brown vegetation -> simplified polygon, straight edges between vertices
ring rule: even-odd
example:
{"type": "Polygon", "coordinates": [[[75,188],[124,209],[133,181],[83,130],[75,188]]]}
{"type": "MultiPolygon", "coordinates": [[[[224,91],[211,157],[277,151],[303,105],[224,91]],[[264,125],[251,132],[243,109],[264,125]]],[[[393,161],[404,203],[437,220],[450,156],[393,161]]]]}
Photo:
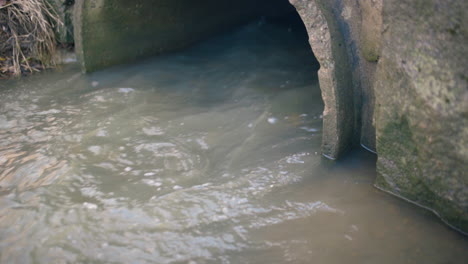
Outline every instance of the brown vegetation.
{"type": "Polygon", "coordinates": [[[54,55],[56,51],[56,38],[54,28],[58,28],[62,23],[55,12],[51,7],[47,0],[0,0],[0,78],[6,78],[10,76],[19,76],[23,74],[30,73],[55,65],[54,59],[54,55]]]}

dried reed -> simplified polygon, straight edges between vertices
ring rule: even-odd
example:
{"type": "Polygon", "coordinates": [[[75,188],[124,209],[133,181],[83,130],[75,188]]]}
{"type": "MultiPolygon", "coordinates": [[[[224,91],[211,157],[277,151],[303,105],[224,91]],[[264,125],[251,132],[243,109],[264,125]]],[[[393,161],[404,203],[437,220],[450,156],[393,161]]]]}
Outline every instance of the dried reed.
{"type": "Polygon", "coordinates": [[[57,14],[47,0],[15,0],[7,1],[3,0],[4,4],[0,8],[0,55],[2,54],[8,58],[3,58],[4,64],[0,70],[4,72],[7,71],[14,76],[19,76],[23,72],[29,72],[38,71],[37,67],[32,67],[31,61],[39,65],[43,68],[51,67],[55,66],[56,38],[54,28],[64,27],[57,14]]]}

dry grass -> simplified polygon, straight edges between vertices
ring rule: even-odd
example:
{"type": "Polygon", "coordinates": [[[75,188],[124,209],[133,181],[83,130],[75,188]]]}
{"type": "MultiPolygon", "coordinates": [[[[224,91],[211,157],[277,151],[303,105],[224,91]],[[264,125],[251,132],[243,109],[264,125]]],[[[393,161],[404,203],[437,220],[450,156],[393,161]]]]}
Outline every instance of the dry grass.
{"type": "Polygon", "coordinates": [[[12,0],[10,1],[0,0],[3,4],[0,8],[0,72],[6,75],[20,76],[22,73],[38,71],[40,69],[55,66],[54,57],[56,50],[56,41],[54,29],[62,26],[62,23],[47,0],[12,0]]]}

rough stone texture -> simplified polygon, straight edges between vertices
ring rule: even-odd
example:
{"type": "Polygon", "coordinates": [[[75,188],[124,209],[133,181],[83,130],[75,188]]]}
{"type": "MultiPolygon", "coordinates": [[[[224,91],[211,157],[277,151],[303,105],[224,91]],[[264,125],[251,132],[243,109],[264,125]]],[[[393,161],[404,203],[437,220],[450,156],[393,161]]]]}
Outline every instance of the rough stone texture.
{"type": "MultiPolygon", "coordinates": [[[[328,113],[336,114],[332,120],[324,119],[324,142],[341,143],[332,131],[341,131],[338,125],[330,129],[329,125],[350,117],[353,112],[339,112],[340,102],[337,97],[345,89],[352,89],[354,96],[354,135],[360,135],[360,144],[370,150],[378,152],[378,176],[375,186],[433,210],[445,221],[464,232],[468,232],[468,68],[467,0],[362,0],[356,1],[334,0],[291,0],[298,10],[309,32],[312,48],[321,65],[321,88],[328,113]],[[352,68],[352,85],[339,86],[337,82],[329,82],[331,76],[337,73],[336,69],[327,66],[327,61],[339,62],[352,68]],[[344,40],[348,57],[348,64],[340,60],[340,56],[333,52],[333,41],[341,44],[344,40]],[[320,27],[328,29],[324,34],[320,27]]],[[[351,144],[356,141],[356,137],[347,137],[351,144]]]]}
{"type": "Polygon", "coordinates": [[[208,36],[254,18],[274,12],[288,12],[294,9],[284,0],[240,0],[236,1],[224,0],[204,0],[200,1],[186,0],[84,0],[77,0],[75,4],[74,18],[76,51],[84,70],[90,72],[109,66],[164,52],[180,49],[208,36]]]}
{"type": "MultiPolygon", "coordinates": [[[[359,144],[372,152],[376,152],[375,139],[374,108],[375,103],[374,88],[374,77],[380,50],[381,37],[382,0],[364,0],[356,1],[334,0],[305,0],[295,1],[291,0],[298,10],[305,24],[311,39],[311,45],[316,57],[322,57],[326,55],[319,46],[327,41],[322,41],[321,32],[316,25],[321,17],[325,18],[327,25],[331,25],[328,30],[332,36],[328,39],[333,42],[338,42],[337,52],[332,53],[330,60],[344,68],[338,75],[345,76],[340,84],[336,83],[329,84],[321,80],[321,87],[326,107],[326,113],[340,113],[330,121],[324,118],[324,137],[323,152],[327,155],[336,158],[345,152],[344,150],[359,144]],[[328,91],[335,89],[334,94],[342,95],[342,100],[336,100],[331,96],[327,98],[328,91]],[[317,6],[322,16],[316,14],[312,6],[317,6]],[[341,125],[331,126],[336,119],[341,125]],[[332,146],[332,150],[337,149],[342,151],[331,151],[326,146],[332,146]],[[347,109],[341,112],[337,109],[347,109]],[[341,135],[341,140],[336,135],[341,135]]],[[[322,70],[327,71],[325,64],[321,63],[322,70]]]]}
{"type": "Polygon", "coordinates": [[[356,137],[354,141],[372,152],[376,152],[375,139],[375,124],[373,123],[374,105],[375,99],[373,85],[374,87],[374,75],[378,61],[372,60],[368,60],[365,53],[367,49],[363,49],[364,46],[376,48],[372,49],[377,52],[380,50],[381,23],[377,23],[381,18],[381,12],[382,0],[362,0],[358,1],[340,0],[329,0],[330,6],[335,14],[336,19],[344,38],[352,71],[352,77],[355,108],[355,132],[356,137]]]}
{"type": "Polygon", "coordinates": [[[383,0],[360,0],[358,7],[361,14],[360,28],[355,30],[356,34],[357,44],[359,48],[358,53],[359,66],[356,80],[361,88],[362,97],[361,98],[361,135],[360,142],[362,146],[371,151],[376,152],[376,139],[374,117],[375,96],[374,92],[375,72],[377,67],[377,63],[381,53],[382,31],[382,18],[383,0]]]}
{"type": "Polygon", "coordinates": [[[379,60],[375,86],[376,104],[375,122],[377,131],[378,173],[377,186],[385,190],[435,210],[441,217],[454,226],[468,233],[468,65],[468,15],[468,1],[460,0],[385,0],[383,10],[383,26],[384,30],[381,56],[379,60]]]}
{"type": "Polygon", "coordinates": [[[322,154],[330,159],[334,159],[338,158],[352,147],[355,129],[353,87],[350,66],[343,36],[337,23],[331,8],[326,1],[290,0],[300,15],[305,25],[309,35],[309,42],[314,53],[320,65],[318,76],[325,108],[323,114],[323,133],[322,154]]]}
{"type": "Polygon", "coordinates": [[[373,62],[377,62],[380,56],[381,42],[382,15],[382,11],[383,5],[382,0],[362,0],[358,2],[361,11],[362,19],[361,17],[360,40],[360,49],[362,54],[366,60],[373,62]]]}

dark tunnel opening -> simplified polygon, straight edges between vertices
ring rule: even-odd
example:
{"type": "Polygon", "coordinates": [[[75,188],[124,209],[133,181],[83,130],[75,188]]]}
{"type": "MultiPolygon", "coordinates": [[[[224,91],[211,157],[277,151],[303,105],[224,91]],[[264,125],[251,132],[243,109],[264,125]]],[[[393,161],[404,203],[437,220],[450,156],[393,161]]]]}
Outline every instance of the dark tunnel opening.
{"type": "Polygon", "coordinates": [[[218,34],[228,32],[240,26],[262,18],[266,21],[292,28],[296,36],[301,36],[306,44],[308,41],[307,32],[302,21],[294,7],[286,0],[276,0],[270,1],[262,0],[233,2],[225,0],[221,1],[207,0],[194,2],[187,0],[161,0],[156,3],[146,0],[129,1],[117,0],[110,3],[89,3],[85,1],[78,1],[75,8],[75,39],[77,50],[84,71],[90,72],[114,65],[129,62],[150,56],[184,49],[218,34]]]}

